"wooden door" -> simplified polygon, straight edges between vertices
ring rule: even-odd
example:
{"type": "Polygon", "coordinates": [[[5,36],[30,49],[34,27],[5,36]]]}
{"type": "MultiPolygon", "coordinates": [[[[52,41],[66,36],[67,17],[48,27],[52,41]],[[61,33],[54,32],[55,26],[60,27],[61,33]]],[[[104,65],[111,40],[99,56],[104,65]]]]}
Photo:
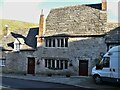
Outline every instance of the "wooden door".
{"type": "Polygon", "coordinates": [[[35,74],[35,58],[33,57],[29,57],[28,60],[28,66],[27,73],[30,74],[35,74]]]}
{"type": "Polygon", "coordinates": [[[86,60],[80,60],[79,63],[79,75],[82,76],[88,76],[88,61],[86,60]]]}

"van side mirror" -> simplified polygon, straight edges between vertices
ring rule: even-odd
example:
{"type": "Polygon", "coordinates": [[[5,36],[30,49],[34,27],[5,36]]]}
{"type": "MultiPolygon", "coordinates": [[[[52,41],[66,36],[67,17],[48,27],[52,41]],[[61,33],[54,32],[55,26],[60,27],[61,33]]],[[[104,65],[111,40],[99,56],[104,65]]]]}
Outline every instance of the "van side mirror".
{"type": "Polygon", "coordinates": [[[100,70],[104,67],[102,65],[96,64],[96,70],[100,70]]]}
{"type": "Polygon", "coordinates": [[[96,70],[98,70],[99,69],[99,65],[97,63],[96,65],[96,70]]]}

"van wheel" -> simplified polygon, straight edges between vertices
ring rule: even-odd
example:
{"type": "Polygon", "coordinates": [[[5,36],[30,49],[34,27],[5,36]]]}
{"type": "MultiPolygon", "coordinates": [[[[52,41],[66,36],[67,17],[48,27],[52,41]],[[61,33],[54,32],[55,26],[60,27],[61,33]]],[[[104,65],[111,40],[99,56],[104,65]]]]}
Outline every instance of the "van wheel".
{"type": "Polygon", "coordinates": [[[101,77],[99,75],[95,75],[94,78],[94,82],[97,84],[101,84],[102,82],[101,77]]]}

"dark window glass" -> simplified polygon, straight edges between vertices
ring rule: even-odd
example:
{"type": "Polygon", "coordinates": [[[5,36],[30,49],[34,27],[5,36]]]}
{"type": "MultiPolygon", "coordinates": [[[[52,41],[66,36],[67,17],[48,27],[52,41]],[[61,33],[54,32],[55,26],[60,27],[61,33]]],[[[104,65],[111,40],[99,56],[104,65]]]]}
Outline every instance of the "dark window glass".
{"type": "Polygon", "coordinates": [[[69,61],[65,60],[65,69],[68,69],[68,62],[69,61]]]}
{"type": "Polygon", "coordinates": [[[51,47],[51,39],[49,39],[49,47],[51,47]]]}
{"type": "Polygon", "coordinates": [[[59,69],[59,60],[57,60],[57,69],[59,69]]]}
{"type": "Polygon", "coordinates": [[[46,67],[50,69],[68,69],[68,60],[56,60],[55,62],[55,59],[45,59],[45,67],[46,67]],[[56,65],[56,66],[55,67],[55,65],[56,65]]]}
{"type": "Polygon", "coordinates": [[[65,38],[65,47],[68,47],[68,38],[65,38]]]}
{"type": "Polygon", "coordinates": [[[55,47],[55,39],[53,39],[53,47],[55,47]]]}
{"type": "Polygon", "coordinates": [[[60,63],[60,69],[63,69],[63,60],[61,60],[60,63]]]}
{"type": "Polygon", "coordinates": [[[52,60],[48,59],[48,68],[51,68],[51,61],[52,60]]]}
{"type": "Polygon", "coordinates": [[[60,47],[60,39],[57,39],[57,46],[60,47]]]}
{"type": "Polygon", "coordinates": [[[46,38],[45,42],[45,46],[48,47],[48,40],[46,38]]]}
{"type": "Polygon", "coordinates": [[[110,62],[108,61],[110,61],[110,57],[104,57],[103,63],[103,67],[109,67],[110,66],[110,62]]]}
{"type": "Polygon", "coordinates": [[[64,39],[61,39],[61,47],[64,47],[64,39]]]}
{"type": "Polygon", "coordinates": [[[47,61],[49,60],[45,59],[45,67],[47,67],[47,61]]]}

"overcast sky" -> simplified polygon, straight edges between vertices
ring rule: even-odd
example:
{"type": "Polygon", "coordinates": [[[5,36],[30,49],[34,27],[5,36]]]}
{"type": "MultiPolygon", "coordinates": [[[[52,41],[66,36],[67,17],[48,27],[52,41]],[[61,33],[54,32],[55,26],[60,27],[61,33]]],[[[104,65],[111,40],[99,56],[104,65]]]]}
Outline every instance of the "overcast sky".
{"type": "MultiPolygon", "coordinates": [[[[42,8],[44,11],[44,15],[47,16],[50,10],[50,9],[54,8],[58,8],[61,7],[74,5],[87,4],[92,4],[99,3],[102,1],[100,0],[0,0],[0,20],[1,18],[6,19],[8,19],[17,20],[29,22],[37,23],[39,22],[39,18],[41,11],[42,8]]],[[[120,0],[109,0],[108,5],[109,9],[108,7],[108,11],[109,17],[108,15],[109,20],[107,21],[117,22],[118,20],[118,1],[120,0]]]]}

